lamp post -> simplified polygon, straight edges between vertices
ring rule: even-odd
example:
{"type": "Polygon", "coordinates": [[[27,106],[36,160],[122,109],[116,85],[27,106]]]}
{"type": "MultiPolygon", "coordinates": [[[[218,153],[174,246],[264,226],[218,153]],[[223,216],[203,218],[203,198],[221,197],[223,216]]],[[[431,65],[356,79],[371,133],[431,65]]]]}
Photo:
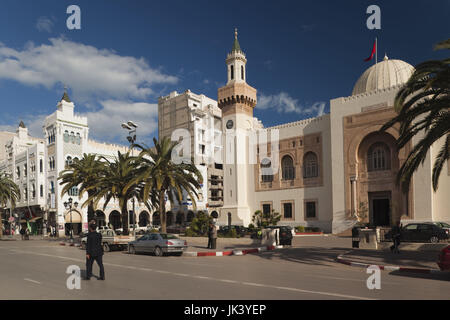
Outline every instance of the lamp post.
{"type": "MultiPolygon", "coordinates": [[[[138,125],[131,121],[126,122],[128,123],[122,123],[121,127],[124,129],[128,130],[129,136],[128,134],[127,139],[130,144],[130,148],[132,155],[133,156],[134,156],[134,152],[133,154],[134,148],[133,148],[135,141],[136,143],[137,132],[136,134],[138,125]]],[[[132,199],[133,209],[133,234],[134,238],[136,236],[135,229],[136,229],[135,224],[135,200],[134,195],[132,199]]],[[[128,211],[127,219],[128,227],[129,225],[130,215],[128,211]]]]}
{"type": "Polygon", "coordinates": [[[73,200],[74,199],[70,198],[69,197],[68,202],[64,202],[64,205],[67,210],[69,210],[70,216],[70,238],[72,242],[73,240],[73,231],[72,214],[72,209],[73,205],[76,209],[78,206],[78,202],[72,202],[73,200]]]}

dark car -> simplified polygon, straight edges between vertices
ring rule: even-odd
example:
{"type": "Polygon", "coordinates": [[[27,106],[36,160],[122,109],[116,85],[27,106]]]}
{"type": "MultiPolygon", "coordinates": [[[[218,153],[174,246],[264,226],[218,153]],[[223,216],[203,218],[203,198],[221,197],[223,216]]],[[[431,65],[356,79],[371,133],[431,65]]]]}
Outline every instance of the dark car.
{"type": "Polygon", "coordinates": [[[282,245],[291,245],[292,243],[293,234],[292,233],[292,227],[288,226],[269,226],[266,228],[273,229],[279,229],[279,244],[282,245]]]}
{"type": "Polygon", "coordinates": [[[228,234],[232,229],[236,230],[236,234],[241,237],[245,237],[247,234],[248,233],[248,229],[242,226],[234,225],[230,225],[232,226],[220,226],[218,232],[218,234],[224,235],[228,234]]]}
{"type": "Polygon", "coordinates": [[[436,225],[440,227],[445,230],[448,235],[450,236],[450,224],[443,222],[432,222],[436,225]]]}
{"type": "MultiPolygon", "coordinates": [[[[436,243],[442,240],[447,240],[449,236],[445,229],[440,227],[434,223],[412,223],[405,226],[401,229],[401,233],[400,240],[404,242],[427,242],[436,243]]],[[[385,239],[393,239],[390,231],[385,235],[385,239]]]]}

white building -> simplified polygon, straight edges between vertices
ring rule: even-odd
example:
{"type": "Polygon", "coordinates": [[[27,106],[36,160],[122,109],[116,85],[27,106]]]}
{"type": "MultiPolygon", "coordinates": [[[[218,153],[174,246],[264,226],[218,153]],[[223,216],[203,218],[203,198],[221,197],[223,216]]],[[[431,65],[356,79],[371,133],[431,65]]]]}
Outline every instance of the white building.
{"type": "Polygon", "coordinates": [[[222,112],[217,106],[217,102],[203,95],[197,95],[188,90],[181,94],[175,91],[158,99],[159,138],[168,137],[177,142],[180,137],[187,138],[186,143],[188,143],[186,154],[193,155],[196,166],[203,178],[202,189],[197,191],[199,196],[196,202],[196,211],[191,201],[184,192],[182,204],[177,201],[173,204],[167,203],[168,226],[174,221],[178,223],[190,222],[198,211],[218,214],[218,210],[223,204],[223,168],[221,159],[222,155],[222,112]]]}
{"type": "MultiPolygon", "coordinates": [[[[278,132],[279,137],[278,146],[269,142],[252,150],[251,137],[263,127],[260,121],[253,117],[253,110],[257,103],[256,89],[247,84],[246,65],[247,60],[239,45],[236,32],[232,50],[226,57],[228,84],[218,89],[218,106],[222,111],[222,132],[236,134],[236,138],[223,141],[223,156],[224,202],[219,214],[218,224],[234,224],[248,226],[256,210],[266,211],[275,210],[282,215],[281,224],[318,227],[327,232],[339,233],[348,229],[354,224],[356,217],[375,226],[390,226],[400,218],[402,223],[426,221],[450,222],[450,199],[447,194],[450,187],[450,163],[441,173],[438,190],[433,192],[431,178],[434,159],[444,142],[444,137],[432,146],[426,161],[414,175],[409,192],[403,193],[395,182],[396,174],[412,147],[411,143],[402,149],[397,151],[396,139],[399,135],[398,124],[385,132],[379,131],[383,124],[396,115],[393,106],[396,93],[406,82],[414,71],[413,67],[404,61],[385,58],[375,66],[368,68],[356,82],[351,96],[337,98],[330,101],[330,113],[318,117],[266,128],[269,136],[278,132]],[[257,152],[257,162],[252,163],[253,152],[257,152]],[[270,174],[261,172],[265,168],[272,169],[270,174]],[[277,158],[271,156],[277,154],[277,158]]],[[[412,142],[417,143],[417,136],[412,142]]]]}
{"type": "MultiPolygon", "coordinates": [[[[69,194],[61,195],[62,187],[58,181],[59,174],[64,170],[66,165],[77,158],[81,159],[84,153],[102,156],[113,160],[119,150],[122,154],[128,151],[128,147],[97,142],[89,139],[89,130],[87,118],[78,116],[74,112],[75,106],[65,91],[61,100],[57,104],[57,110],[46,118],[43,127],[45,139],[40,139],[29,136],[28,131],[22,121],[16,133],[0,132],[0,139],[2,146],[0,157],[0,171],[13,173],[13,178],[20,188],[21,198],[12,214],[16,216],[16,222],[30,222],[38,232],[47,225],[56,227],[61,237],[70,229],[70,223],[73,223],[74,233],[78,233],[82,230],[87,230],[88,219],[87,208],[81,209],[81,205],[87,198],[87,194],[81,199],[77,188],[70,190],[69,194]],[[78,207],[69,212],[63,205],[70,198],[79,203],[78,207]]],[[[110,202],[103,211],[103,203],[100,203],[95,213],[95,217],[100,225],[108,224],[118,229],[121,225],[121,218],[120,209],[117,202],[110,202]]],[[[148,225],[152,218],[144,205],[136,202],[135,215],[133,215],[131,203],[129,205],[130,223],[133,223],[133,216],[137,224],[148,225]]],[[[9,210],[7,215],[9,219],[9,210]]]]}

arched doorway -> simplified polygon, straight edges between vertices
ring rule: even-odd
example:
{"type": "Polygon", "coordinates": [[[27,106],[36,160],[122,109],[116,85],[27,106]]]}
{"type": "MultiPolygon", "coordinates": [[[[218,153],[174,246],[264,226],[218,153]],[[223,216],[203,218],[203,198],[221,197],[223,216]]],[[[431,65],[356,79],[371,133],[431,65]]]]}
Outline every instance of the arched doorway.
{"type": "Polygon", "coordinates": [[[150,216],[148,212],[146,211],[142,211],[139,215],[139,227],[146,227],[150,222],[150,216]]]}
{"type": "Polygon", "coordinates": [[[391,134],[384,132],[371,132],[362,139],[357,151],[357,179],[351,180],[351,192],[353,209],[358,217],[374,227],[389,226],[404,213],[406,203],[403,194],[396,184],[396,175],[399,168],[400,160],[395,138],[391,134]]]}
{"type": "Polygon", "coordinates": [[[118,229],[122,227],[121,216],[120,212],[119,212],[116,210],[115,210],[111,212],[109,216],[109,225],[113,230],[118,229]]]}
{"type": "Polygon", "coordinates": [[[171,226],[173,223],[173,213],[170,211],[169,210],[166,214],[166,226],[171,226]]]}
{"type": "Polygon", "coordinates": [[[97,224],[98,227],[101,227],[106,226],[106,217],[103,211],[99,210],[95,211],[95,220],[97,224]]]}
{"type": "Polygon", "coordinates": [[[161,225],[160,218],[160,213],[157,211],[153,213],[152,218],[152,225],[155,226],[159,226],[161,225]]]}
{"type": "Polygon", "coordinates": [[[66,211],[65,216],[65,232],[67,236],[69,236],[71,232],[71,230],[73,230],[73,234],[74,236],[80,234],[82,229],[82,218],[81,213],[80,213],[76,210],[72,210],[70,211],[66,211]]]}
{"type": "Polygon", "coordinates": [[[182,212],[178,212],[176,216],[176,224],[179,225],[183,224],[185,219],[184,218],[184,213],[182,212]]]}
{"type": "Polygon", "coordinates": [[[189,210],[187,214],[187,218],[186,221],[188,222],[192,222],[192,221],[194,217],[195,216],[193,211],[189,210]]]}

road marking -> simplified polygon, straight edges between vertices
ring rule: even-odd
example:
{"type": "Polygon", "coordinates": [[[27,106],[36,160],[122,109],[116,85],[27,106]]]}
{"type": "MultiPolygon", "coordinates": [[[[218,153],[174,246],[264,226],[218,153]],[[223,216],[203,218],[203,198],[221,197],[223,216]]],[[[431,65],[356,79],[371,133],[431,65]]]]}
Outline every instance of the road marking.
{"type": "MultiPolygon", "coordinates": [[[[242,282],[232,280],[222,279],[207,277],[196,275],[186,275],[187,277],[207,280],[214,281],[229,282],[229,283],[245,285],[250,286],[256,286],[275,289],[282,290],[320,295],[330,296],[339,298],[343,298],[361,300],[375,300],[377,299],[342,294],[329,292],[316,291],[287,287],[283,287],[271,285],[263,284],[252,283],[242,282]]],[[[104,263],[105,266],[113,266],[121,268],[155,272],[174,275],[179,275],[175,272],[170,272],[162,270],[158,270],[143,268],[139,268],[135,267],[109,263],[104,263]]],[[[22,253],[45,256],[63,259],[81,262],[85,262],[83,260],[79,259],[62,256],[40,253],[25,251],[18,251],[22,253]]],[[[32,281],[34,280],[28,279],[32,281]]]]}
{"type": "Polygon", "coordinates": [[[27,281],[38,284],[40,284],[42,283],[31,279],[25,278],[23,279],[26,281],[27,281]]]}

